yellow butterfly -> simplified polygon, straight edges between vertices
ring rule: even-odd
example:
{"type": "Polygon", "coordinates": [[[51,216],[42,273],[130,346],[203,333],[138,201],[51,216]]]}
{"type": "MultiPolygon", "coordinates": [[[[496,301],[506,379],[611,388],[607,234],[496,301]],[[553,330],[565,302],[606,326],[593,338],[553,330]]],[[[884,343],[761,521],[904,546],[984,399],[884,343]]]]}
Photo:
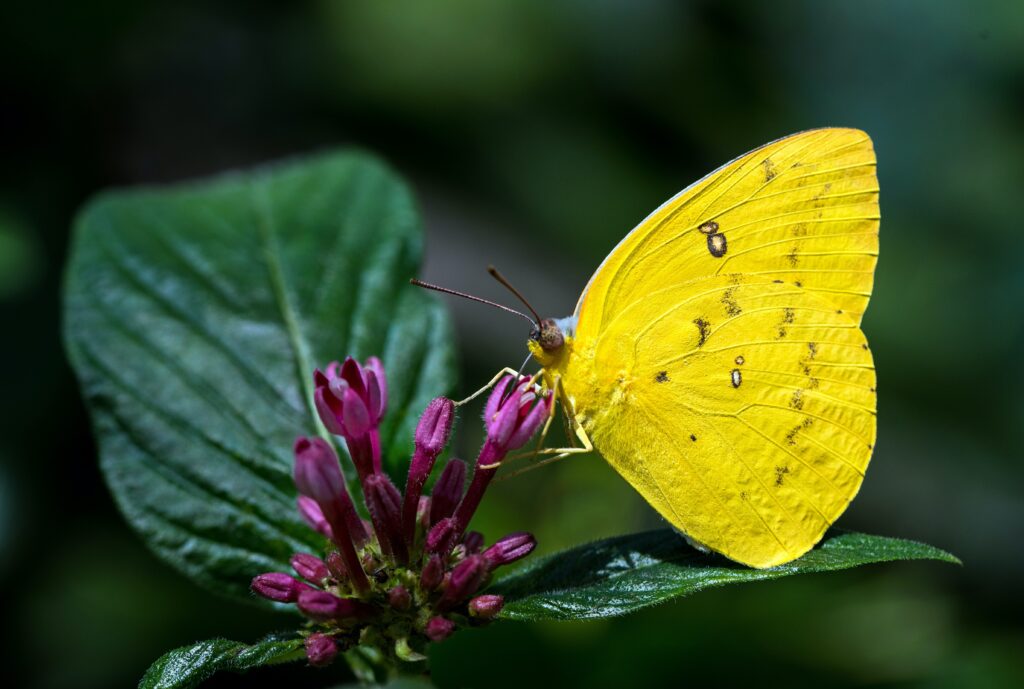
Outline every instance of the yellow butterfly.
{"type": "Polygon", "coordinates": [[[878,250],[879,214],[875,156],[870,138],[859,130],[830,128],[803,132],[770,143],[732,161],[670,199],[631,231],[601,264],[585,288],[571,318],[542,320],[527,344],[542,368],[543,385],[554,391],[579,447],[541,450],[559,456],[596,449],[664,518],[694,543],[759,569],[792,561],[812,548],[858,492],[876,440],[876,385],[871,353],[859,325],[871,293],[878,250]]]}

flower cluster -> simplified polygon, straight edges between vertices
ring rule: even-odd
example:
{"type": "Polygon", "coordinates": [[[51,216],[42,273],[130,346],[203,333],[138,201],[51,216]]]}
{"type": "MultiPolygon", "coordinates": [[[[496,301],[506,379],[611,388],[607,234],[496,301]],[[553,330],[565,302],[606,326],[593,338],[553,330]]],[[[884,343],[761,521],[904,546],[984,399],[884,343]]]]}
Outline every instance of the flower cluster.
{"type": "Polygon", "coordinates": [[[483,535],[467,527],[500,463],[509,452],[525,445],[552,410],[550,394],[540,395],[528,379],[519,380],[511,391],[512,376],[505,377],[494,389],[485,407],[486,442],[480,452],[469,488],[464,492],[467,464],[455,458],[447,462],[428,497],[423,489],[451,434],[456,407],[450,399],[436,398],[424,410],[414,435],[414,450],[403,494],[381,470],[380,425],[387,406],[387,381],[380,361],[372,357],[362,365],[351,358],[314,373],[316,408],[326,429],[343,438],[359,478],[368,521],[364,520],[348,491],[336,452],[325,439],[300,437],[296,440],[294,473],[300,515],[329,542],[323,557],[297,552],[290,561],[296,574],[266,573],[253,578],[252,591],[273,601],[295,604],[310,621],[304,647],[311,665],[328,665],[339,652],[358,644],[375,647],[389,656],[404,661],[422,660],[425,644],[444,640],[459,627],[483,623],[498,615],[504,602],[500,595],[480,594],[495,569],[529,555],[536,543],[531,533],[511,533],[485,549],[483,535]]]}

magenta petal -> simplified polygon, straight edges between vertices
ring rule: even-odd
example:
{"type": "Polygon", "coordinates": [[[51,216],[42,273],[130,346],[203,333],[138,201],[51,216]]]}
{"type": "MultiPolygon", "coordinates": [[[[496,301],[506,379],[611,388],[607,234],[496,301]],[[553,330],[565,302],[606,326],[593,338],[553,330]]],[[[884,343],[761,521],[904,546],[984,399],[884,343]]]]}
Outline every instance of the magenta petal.
{"type": "Polygon", "coordinates": [[[510,451],[517,449],[527,443],[545,421],[551,411],[551,396],[549,391],[545,397],[535,404],[508,439],[506,448],[510,451]]]}
{"type": "Polygon", "coordinates": [[[346,437],[360,437],[364,435],[370,430],[371,422],[368,410],[362,398],[350,387],[345,392],[343,400],[343,423],[346,433],[346,437]]]}
{"type": "Polygon", "coordinates": [[[318,387],[314,392],[314,401],[319,416],[326,429],[331,433],[337,435],[344,435],[344,428],[341,423],[342,411],[342,406],[340,401],[331,393],[329,389],[322,387],[318,387]]]}
{"type": "Polygon", "coordinates": [[[388,389],[386,377],[383,365],[379,358],[371,356],[365,361],[365,368],[370,370],[375,374],[377,385],[378,383],[380,397],[379,410],[379,416],[382,417],[386,411],[388,399],[388,389]]]}

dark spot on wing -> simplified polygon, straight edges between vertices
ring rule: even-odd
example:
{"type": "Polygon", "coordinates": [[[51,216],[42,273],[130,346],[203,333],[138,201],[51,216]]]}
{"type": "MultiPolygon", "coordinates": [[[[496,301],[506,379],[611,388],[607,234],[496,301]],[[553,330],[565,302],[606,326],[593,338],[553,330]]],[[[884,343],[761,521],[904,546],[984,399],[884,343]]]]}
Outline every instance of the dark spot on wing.
{"type": "Polygon", "coordinates": [[[738,316],[742,311],[735,299],[735,288],[729,288],[722,293],[721,302],[725,308],[727,315],[731,317],[738,316]]]}
{"type": "Polygon", "coordinates": [[[661,383],[667,382],[670,380],[667,371],[659,371],[655,378],[656,382],[661,383]]]}
{"type": "Polygon", "coordinates": [[[799,250],[797,246],[794,246],[790,253],[786,256],[791,266],[796,267],[799,262],[799,250]]]}
{"type": "Polygon", "coordinates": [[[731,372],[731,380],[733,388],[738,388],[742,382],[742,377],[741,373],[739,369],[733,369],[731,372]]]}
{"type": "Polygon", "coordinates": [[[766,158],[762,163],[764,171],[764,182],[767,183],[774,179],[778,175],[774,162],[770,158],[766,158]]]}
{"type": "Polygon", "coordinates": [[[690,436],[691,441],[696,442],[697,440],[697,439],[696,435],[692,434],[690,434],[689,438],[690,436]]]}
{"type": "Polygon", "coordinates": [[[791,233],[793,237],[802,237],[808,235],[808,229],[805,223],[798,223],[793,226],[791,233]]]}
{"type": "Polygon", "coordinates": [[[774,284],[784,284],[784,281],[779,279],[776,279],[772,281],[774,284]]]}
{"type": "Polygon", "coordinates": [[[721,233],[715,233],[707,235],[707,248],[711,255],[717,258],[724,256],[727,250],[727,243],[725,235],[721,233]]]}
{"type": "Polygon", "coordinates": [[[868,350],[868,348],[869,348],[867,343],[863,343],[862,346],[862,347],[864,350],[868,350]]]}
{"type": "Polygon", "coordinates": [[[871,387],[870,390],[871,393],[876,393],[876,389],[875,387],[871,387]]]}
{"type": "Polygon", "coordinates": [[[745,362],[745,358],[741,355],[740,355],[735,358],[735,364],[739,366],[743,365],[745,362]]]}
{"type": "Polygon", "coordinates": [[[867,445],[868,449],[873,449],[873,444],[869,444],[867,445]]]}
{"type": "Polygon", "coordinates": [[[814,377],[809,377],[808,382],[808,389],[818,389],[820,383],[818,379],[814,377]]]}
{"type": "Polygon", "coordinates": [[[790,470],[788,466],[775,466],[775,486],[779,487],[783,485],[785,475],[790,473],[790,470]]]}
{"type": "MultiPolygon", "coordinates": [[[[812,201],[819,201],[829,192],[832,187],[832,183],[829,182],[823,185],[823,189],[813,196],[812,197],[812,201]]],[[[817,207],[821,207],[822,204],[816,204],[817,207]]]]}
{"type": "Polygon", "coordinates": [[[816,342],[808,342],[808,360],[814,360],[818,352],[818,346],[816,342]]]}
{"type": "Polygon", "coordinates": [[[744,501],[748,499],[748,495],[746,491],[741,491],[740,494],[740,498],[744,501]]]}
{"type": "Polygon", "coordinates": [[[697,318],[692,321],[697,327],[699,331],[697,347],[700,347],[704,345],[710,332],[710,325],[708,321],[702,318],[697,318]]]}
{"type": "Polygon", "coordinates": [[[787,432],[786,437],[787,445],[796,446],[796,436],[801,431],[810,428],[813,424],[813,418],[807,417],[800,423],[787,432]]]}
{"type": "Polygon", "coordinates": [[[791,407],[798,410],[802,410],[804,405],[803,393],[803,389],[798,389],[794,391],[790,404],[791,407]]]}
{"type": "Polygon", "coordinates": [[[785,307],[783,314],[783,318],[779,325],[778,329],[777,340],[786,337],[788,331],[787,330],[786,325],[794,323],[795,319],[795,312],[793,308],[785,307]]]}
{"type": "Polygon", "coordinates": [[[794,284],[796,287],[801,288],[803,286],[801,281],[795,281],[794,284]]]}
{"type": "Polygon", "coordinates": [[[718,222],[712,221],[706,221],[698,227],[699,231],[707,235],[713,234],[718,232],[719,226],[718,222]]]}

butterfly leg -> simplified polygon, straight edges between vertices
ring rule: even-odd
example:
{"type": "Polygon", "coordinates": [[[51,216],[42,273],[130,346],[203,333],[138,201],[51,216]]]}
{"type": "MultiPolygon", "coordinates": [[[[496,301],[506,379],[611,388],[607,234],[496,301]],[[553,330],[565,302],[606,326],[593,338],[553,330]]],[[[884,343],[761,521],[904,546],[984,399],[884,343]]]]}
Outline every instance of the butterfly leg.
{"type": "Polygon", "coordinates": [[[532,451],[511,455],[505,459],[505,463],[518,459],[529,458],[546,455],[544,459],[502,476],[498,480],[505,480],[573,455],[584,454],[592,452],[594,448],[592,443],[585,431],[575,420],[573,412],[573,406],[562,388],[560,378],[556,378],[553,385],[553,392],[561,404],[563,412],[563,420],[566,425],[566,435],[573,443],[575,439],[581,444],[563,448],[542,448],[543,443],[554,416],[556,405],[552,405],[550,414],[541,433],[537,447],[532,451]]]}
{"type": "Polygon", "coordinates": [[[507,375],[518,375],[518,371],[509,367],[505,367],[498,372],[488,383],[463,400],[455,402],[456,407],[464,405],[473,400],[491,388],[507,375]]]}

